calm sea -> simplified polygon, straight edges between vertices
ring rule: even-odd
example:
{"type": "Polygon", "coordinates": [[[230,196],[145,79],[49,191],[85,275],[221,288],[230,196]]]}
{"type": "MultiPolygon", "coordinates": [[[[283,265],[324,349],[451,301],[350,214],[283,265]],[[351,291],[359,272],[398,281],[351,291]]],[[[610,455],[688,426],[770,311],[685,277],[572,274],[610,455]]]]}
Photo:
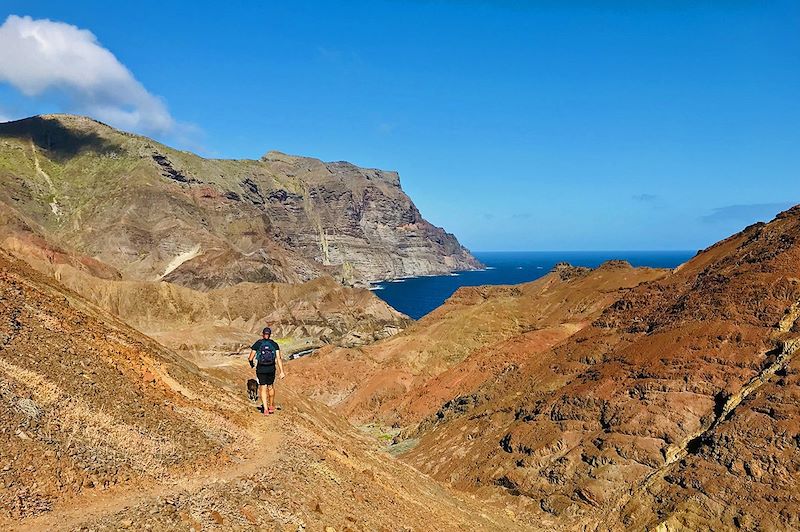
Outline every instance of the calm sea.
{"type": "Polygon", "coordinates": [[[535,280],[550,271],[556,263],[564,261],[576,266],[584,266],[595,267],[607,260],[616,259],[626,260],[635,266],[644,266],[668,268],[676,267],[693,256],[695,251],[606,251],[566,252],[476,252],[472,253],[488,268],[482,271],[462,272],[449,275],[401,279],[379,283],[373,286],[374,293],[398,310],[415,319],[420,318],[442,304],[459,286],[516,284],[535,280]]]}

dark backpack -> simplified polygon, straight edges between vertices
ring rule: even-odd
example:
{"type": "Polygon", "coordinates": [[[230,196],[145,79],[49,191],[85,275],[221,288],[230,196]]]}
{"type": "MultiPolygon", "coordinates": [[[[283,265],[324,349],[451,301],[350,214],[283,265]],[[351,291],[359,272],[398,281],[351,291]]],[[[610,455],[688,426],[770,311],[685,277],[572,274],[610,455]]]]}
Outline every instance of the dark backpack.
{"type": "Polygon", "coordinates": [[[258,365],[261,366],[274,366],[276,363],[276,353],[271,342],[266,342],[266,341],[261,344],[259,351],[257,355],[258,365]]]}

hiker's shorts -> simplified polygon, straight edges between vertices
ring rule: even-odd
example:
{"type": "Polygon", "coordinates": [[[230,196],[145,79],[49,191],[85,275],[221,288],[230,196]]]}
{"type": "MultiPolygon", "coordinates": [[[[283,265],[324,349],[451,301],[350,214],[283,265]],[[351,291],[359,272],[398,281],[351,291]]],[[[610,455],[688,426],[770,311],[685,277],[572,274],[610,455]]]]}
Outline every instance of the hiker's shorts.
{"type": "Polygon", "coordinates": [[[275,371],[275,367],[273,367],[264,369],[260,371],[258,371],[256,375],[258,380],[259,385],[273,385],[275,380],[276,373],[275,371]]]}

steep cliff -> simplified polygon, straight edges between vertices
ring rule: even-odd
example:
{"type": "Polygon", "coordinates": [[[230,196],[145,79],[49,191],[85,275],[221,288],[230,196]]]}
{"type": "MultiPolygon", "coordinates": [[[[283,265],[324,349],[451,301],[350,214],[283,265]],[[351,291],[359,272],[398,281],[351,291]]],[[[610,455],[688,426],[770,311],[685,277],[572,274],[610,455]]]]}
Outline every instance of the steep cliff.
{"type": "Polygon", "coordinates": [[[113,313],[130,325],[199,362],[212,362],[195,358],[201,353],[211,356],[233,354],[249,346],[265,324],[270,324],[286,355],[328,344],[351,346],[359,345],[392,335],[406,326],[411,321],[366,289],[344,286],[326,274],[302,283],[242,283],[203,291],[160,280],[128,280],[116,269],[98,260],[79,253],[46,237],[4,205],[0,203],[0,244],[2,248],[104,309],[113,313]]]}
{"type": "Polygon", "coordinates": [[[428,223],[401,189],[397,173],[270,152],[259,160],[212,160],[172,149],[146,138],[121,132],[88,118],[49,114],[0,125],[0,202],[9,216],[38,234],[116,269],[124,278],[132,280],[165,280],[193,288],[211,289],[243,282],[300,282],[326,274],[348,283],[476,268],[480,265],[452,235],[428,223]]]}

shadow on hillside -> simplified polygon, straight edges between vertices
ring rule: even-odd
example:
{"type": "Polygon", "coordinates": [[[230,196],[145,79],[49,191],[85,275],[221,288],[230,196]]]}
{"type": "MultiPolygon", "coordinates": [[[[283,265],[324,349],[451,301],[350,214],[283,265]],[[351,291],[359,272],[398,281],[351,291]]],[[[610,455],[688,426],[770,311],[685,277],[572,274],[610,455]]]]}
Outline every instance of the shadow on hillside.
{"type": "Polygon", "coordinates": [[[91,131],[83,131],[66,126],[57,119],[37,116],[0,125],[0,138],[15,138],[25,141],[32,140],[38,149],[46,153],[50,159],[59,162],[64,162],[85,151],[101,153],[113,147],[113,144],[91,131]]]}

